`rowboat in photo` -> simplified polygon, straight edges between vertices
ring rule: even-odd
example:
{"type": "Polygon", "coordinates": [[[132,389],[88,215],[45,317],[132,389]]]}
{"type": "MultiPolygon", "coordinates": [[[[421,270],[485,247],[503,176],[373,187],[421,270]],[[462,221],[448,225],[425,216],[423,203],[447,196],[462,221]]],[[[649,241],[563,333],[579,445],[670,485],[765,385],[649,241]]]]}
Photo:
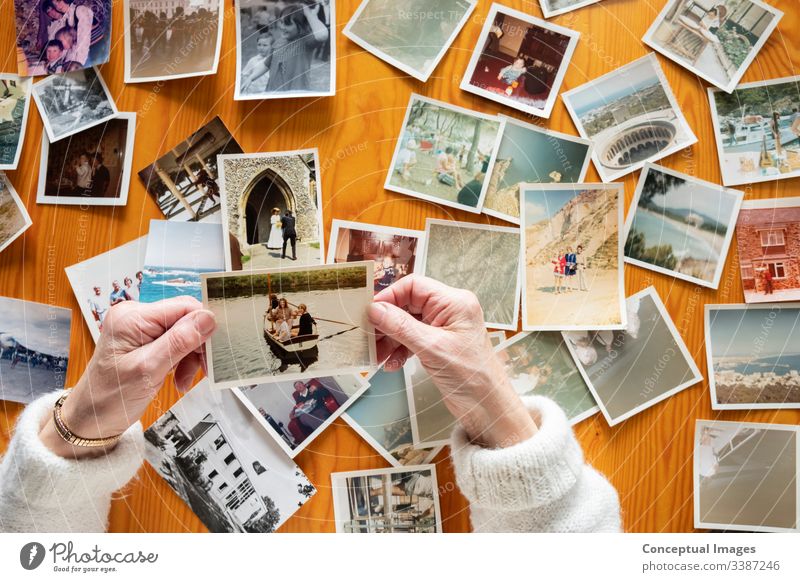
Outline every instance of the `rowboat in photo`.
{"type": "Polygon", "coordinates": [[[267,342],[280,358],[281,355],[292,354],[302,355],[316,349],[320,340],[318,334],[295,335],[300,327],[296,325],[292,327],[293,336],[289,339],[284,341],[279,340],[275,334],[271,329],[272,323],[266,315],[264,321],[264,336],[267,342]]]}

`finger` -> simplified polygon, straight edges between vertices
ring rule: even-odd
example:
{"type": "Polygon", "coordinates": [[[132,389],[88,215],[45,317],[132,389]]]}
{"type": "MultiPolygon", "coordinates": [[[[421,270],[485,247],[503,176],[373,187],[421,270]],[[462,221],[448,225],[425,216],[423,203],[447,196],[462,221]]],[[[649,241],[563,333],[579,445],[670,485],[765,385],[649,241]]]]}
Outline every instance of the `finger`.
{"type": "Polygon", "coordinates": [[[377,360],[380,362],[385,362],[398,348],[403,345],[387,336],[386,336],[376,342],[377,354],[377,360]]]}
{"type": "Polygon", "coordinates": [[[440,297],[451,295],[454,289],[436,280],[413,274],[409,274],[374,296],[374,302],[386,302],[408,310],[411,314],[424,315],[427,306],[440,297]]]}
{"type": "MultiPolygon", "coordinates": [[[[167,330],[174,326],[178,321],[187,315],[203,307],[201,302],[191,296],[180,296],[152,303],[137,303],[136,308],[132,313],[136,320],[140,333],[144,336],[143,343],[147,343],[146,339],[152,340],[160,336],[167,330]]],[[[122,323],[130,326],[130,321],[122,323]]]]}
{"type": "Polygon", "coordinates": [[[211,335],[216,327],[215,318],[213,312],[203,309],[198,309],[185,315],[161,335],[148,344],[140,348],[155,378],[163,379],[182,359],[199,348],[211,335]]]}
{"type": "Polygon", "coordinates": [[[405,346],[413,353],[421,352],[430,346],[434,335],[440,331],[419,321],[410,314],[394,304],[386,302],[373,302],[368,309],[368,318],[372,324],[387,336],[396,342],[405,346]]]}
{"type": "Polygon", "coordinates": [[[411,355],[405,346],[400,345],[388,356],[384,365],[384,369],[389,372],[393,372],[401,369],[411,355]]]}
{"type": "Polygon", "coordinates": [[[196,375],[197,371],[201,369],[202,355],[195,350],[182,359],[175,368],[174,376],[176,386],[179,392],[183,393],[189,390],[196,375]]]}

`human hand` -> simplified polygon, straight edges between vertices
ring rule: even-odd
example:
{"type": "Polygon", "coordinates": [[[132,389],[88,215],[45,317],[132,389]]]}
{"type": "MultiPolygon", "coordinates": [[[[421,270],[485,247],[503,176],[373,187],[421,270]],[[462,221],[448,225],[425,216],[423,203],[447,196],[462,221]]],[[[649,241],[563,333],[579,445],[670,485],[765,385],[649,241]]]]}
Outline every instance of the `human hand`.
{"type": "Polygon", "coordinates": [[[442,394],[444,404],[465,428],[470,438],[490,447],[509,446],[531,437],[536,431],[536,426],[513,388],[502,364],[496,356],[485,328],[482,310],[476,296],[468,291],[449,287],[432,279],[411,274],[376,295],[367,313],[376,330],[379,361],[386,360],[385,369],[391,371],[400,369],[411,353],[416,354],[442,394]]]}
{"type": "MultiPolygon", "coordinates": [[[[188,389],[199,368],[205,369],[203,345],[217,327],[213,313],[202,308],[202,304],[194,298],[184,296],[149,304],[127,301],[112,307],[104,320],[103,332],[86,370],[64,403],[61,413],[65,423],[75,434],[85,438],[104,438],[122,433],[139,419],[158,391],[169,373],[174,370],[176,386],[182,391],[188,389]]],[[[62,440],[56,430],[51,416],[40,431],[40,438],[54,453],[67,457],[91,456],[104,452],[93,448],[73,447],[62,440]]]]}

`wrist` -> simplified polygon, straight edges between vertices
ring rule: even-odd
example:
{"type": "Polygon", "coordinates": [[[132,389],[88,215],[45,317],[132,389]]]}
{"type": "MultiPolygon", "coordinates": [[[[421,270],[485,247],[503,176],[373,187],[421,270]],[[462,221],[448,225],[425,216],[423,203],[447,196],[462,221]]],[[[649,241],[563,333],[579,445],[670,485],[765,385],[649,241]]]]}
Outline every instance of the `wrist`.
{"type": "Polygon", "coordinates": [[[529,439],[537,432],[538,428],[519,397],[503,373],[499,385],[495,384],[459,419],[470,439],[475,443],[488,448],[502,448],[509,447],[529,439]]]}

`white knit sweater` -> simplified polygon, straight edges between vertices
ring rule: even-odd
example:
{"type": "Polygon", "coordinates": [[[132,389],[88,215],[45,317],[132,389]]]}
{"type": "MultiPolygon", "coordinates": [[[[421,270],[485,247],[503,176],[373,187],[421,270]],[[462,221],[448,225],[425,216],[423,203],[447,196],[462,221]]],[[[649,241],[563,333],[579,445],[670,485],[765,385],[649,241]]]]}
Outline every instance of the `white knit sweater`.
{"type": "MultiPolygon", "coordinates": [[[[463,431],[455,430],[452,454],[458,485],[471,504],[473,530],[483,532],[620,531],[619,505],[616,491],[602,476],[584,462],[581,450],[561,409],[545,397],[526,398],[526,405],[540,428],[536,435],[527,441],[508,448],[491,450],[470,444],[463,431]]],[[[21,414],[8,450],[0,463],[0,532],[90,532],[106,530],[111,497],[134,477],[143,460],[143,438],[141,425],[137,423],[126,432],[116,447],[105,457],[78,461],[65,459],[54,454],[42,444],[38,436],[41,425],[60,393],[53,393],[34,401],[21,414]]]]}

